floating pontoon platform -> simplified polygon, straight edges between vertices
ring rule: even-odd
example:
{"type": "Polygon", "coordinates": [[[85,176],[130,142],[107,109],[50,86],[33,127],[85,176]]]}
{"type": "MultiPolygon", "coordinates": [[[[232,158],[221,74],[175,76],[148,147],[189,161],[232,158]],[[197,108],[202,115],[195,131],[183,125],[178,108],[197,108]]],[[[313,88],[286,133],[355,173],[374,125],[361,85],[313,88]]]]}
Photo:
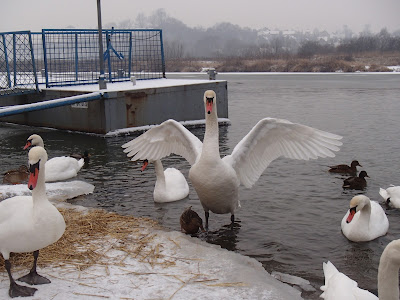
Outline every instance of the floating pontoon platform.
{"type": "Polygon", "coordinates": [[[168,119],[174,119],[178,121],[204,120],[204,112],[203,95],[205,91],[211,89],[215,91],[217,95],[218,114],[220,118],[228,118],[228,105],[227,82],[222,80],[187,80],[169,79],[138,80],[135,85],[130,81],[114,83],[107,83],[107,90],[99,90],[98,84],[63,87],[41,88],[40,93],[10,96],[1,99],[2,107],[0,107],[0,121],[35,126],[41,126],[69,130],[104,134],[108,132],[124,128],[135,127],[158,124],[168,119]]]}

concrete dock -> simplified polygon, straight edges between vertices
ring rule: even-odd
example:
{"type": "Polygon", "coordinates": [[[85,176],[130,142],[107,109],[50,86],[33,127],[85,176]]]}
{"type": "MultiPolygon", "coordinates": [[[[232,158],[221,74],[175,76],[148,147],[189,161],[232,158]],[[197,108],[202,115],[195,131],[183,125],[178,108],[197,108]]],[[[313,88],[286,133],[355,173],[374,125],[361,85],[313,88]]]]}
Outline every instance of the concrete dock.
{"type": "Polygon", "coordinates": [[[8,106],[33,104],[53,99],[57,99],[100,92],[104,93],[104,97],[97,99],[88,99],[88,101],[47,108],[40,110],[24,112],[14,115],[0,118],[0,121],[33,126],[40,126],[68,130],[104,134],[111,131],[125,128],[159,124],[168,119],[174,119],[178,121],[192,121],[204,119],[203,93],[210,88],[217,93],[218,113],[219,118],[228,118],[228,101],[227,82],[223,80],[189,80],[165,79],[139,80],[134,83],[130,81],[114,83],[107,83],[107,90],[99,90],[99,84],[48,88],[42,87],[39,93],[12,96],[1,98],[2,107],[8,106]]]}

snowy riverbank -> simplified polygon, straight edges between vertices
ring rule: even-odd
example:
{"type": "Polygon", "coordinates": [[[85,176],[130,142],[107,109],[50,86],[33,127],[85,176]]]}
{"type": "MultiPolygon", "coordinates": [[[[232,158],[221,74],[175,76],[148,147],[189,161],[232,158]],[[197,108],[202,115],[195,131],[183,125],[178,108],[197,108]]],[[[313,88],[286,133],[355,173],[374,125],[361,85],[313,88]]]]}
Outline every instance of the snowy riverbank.
{"type": "MultiPolygon", "coordinates": [[[[254,259],[229,251],[175,231],[165,231],[154,226],[154,222],[139,218],[139,223],[127,230],[131,232],[122,238],[114,235],[119,227],[112,227],[114,232],[102,235],[95,234],[88,239],[82,240],[85,244],[73,250],[79,252],[85,248],[85,255],[92,253],[96,257],[89,265],[84,258],[82,261],[74,259],[60,260],[48,265],[44,249],[39,258],[38,272],[51,280],[51,284],[36,286],[38,290],[34,296],[26,299],[192,299],[196,298],[205,299],[301,299],[299,291],[275,279],[254,259]]],[[[90,210],[58,201],[57,205],[65,215],[71,211],[78,214],[80,219],[84,220],[90,210]]],[[[2,269],[0,273],[0,298],[7,299],[9,281],[6,271],[2,269]]],[[[28,269],[17,264],[13,266],[13,276],[17,278],[27,273],[28,269]]],[[[67,219],[67,226],[77,226],[73,222],[67,219]]],[[[127,227],[120,230],[126,231],[127,227]]]]}

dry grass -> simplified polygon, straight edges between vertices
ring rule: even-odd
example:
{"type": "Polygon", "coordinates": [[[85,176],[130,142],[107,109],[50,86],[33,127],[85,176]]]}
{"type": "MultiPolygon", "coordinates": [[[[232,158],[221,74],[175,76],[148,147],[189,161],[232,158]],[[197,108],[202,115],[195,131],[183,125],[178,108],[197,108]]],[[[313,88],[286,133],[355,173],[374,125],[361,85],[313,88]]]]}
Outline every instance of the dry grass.
{"type": "MultiPolygon", "coordinates": [[[[106,255],[109,250],[120,250],[125,252],[126,256],[141,257],[141,259],[151,261],[156,261],[158,252],[157,247],[147,247],[149,242],[155,236],[144,228],[159,228],[158,224],[153,220],[145,218],[137,218],[129,216],[122,216],[114,213],[110,213],[103,210],[91,210],[85,213],[71,209],[59,209],[64,217],[66,224],[66,230],[62,237],[55,243],[41,250],[38,262],[39,266],[55,266],[72,265],[80,270],[85,269],[95,264],[103,264],[118,263],[123,265],[123,259],[119,258],[117,262],[110,262],[110,257],[106,255]]],[[[21,268],[28,269],[32,266],[33,261],[33,257],[32,253],[24,253],[20,254],[12,253],[10,260],[15,269],[21,268]]],[[[4,273],[4,260],[0,260],[0,267],[4,273]]]]}
{"type": "Polygon", "coordinates": [[[166,70],[169,72],[200,72],[203,67],[213,67],[219,72],[335,72],[339,71],[348,72],[364,71],[377,72],[382,72],[391,71],[385,66],[400,65],[400,52],[386,53],[378,53],[373,52],[369,53],[357,54],[352,55],[338,54],[317,55],[310,58],[302,58],[294,56],[286,58],[251,59],[241,58],[236,58],[222,59],[211,61],[207,61],[188,59],[181,59],[166,62],[166,70]],[[368,70],[364,66],[371,66],[368,70]]]}

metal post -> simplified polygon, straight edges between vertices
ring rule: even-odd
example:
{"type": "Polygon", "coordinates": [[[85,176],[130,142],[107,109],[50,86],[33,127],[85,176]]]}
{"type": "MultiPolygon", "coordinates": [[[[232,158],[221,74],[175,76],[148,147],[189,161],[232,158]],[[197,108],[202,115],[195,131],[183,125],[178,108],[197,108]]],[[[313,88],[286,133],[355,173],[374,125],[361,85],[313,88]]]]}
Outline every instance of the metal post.
{"type": "Polygon", "coordinates": [[[101,12],[101,7],[100,0],[97,0],[97,6],[98,20],[98,24],[99,44],[99,54],[100,68],[99,87],[100,90],[105,89],[107,89],[105,78],[104,62],[103,53],[103,46],[102,31],[101,12]]]}
{"type": "Polygon", "coordinates": [[[8,53],[5,34],[2,34],[4,50],[5,60],[7,73],[8,87],[11,88],[12,86],[10,72],[11,74],[8,59],[8,53]]]}

